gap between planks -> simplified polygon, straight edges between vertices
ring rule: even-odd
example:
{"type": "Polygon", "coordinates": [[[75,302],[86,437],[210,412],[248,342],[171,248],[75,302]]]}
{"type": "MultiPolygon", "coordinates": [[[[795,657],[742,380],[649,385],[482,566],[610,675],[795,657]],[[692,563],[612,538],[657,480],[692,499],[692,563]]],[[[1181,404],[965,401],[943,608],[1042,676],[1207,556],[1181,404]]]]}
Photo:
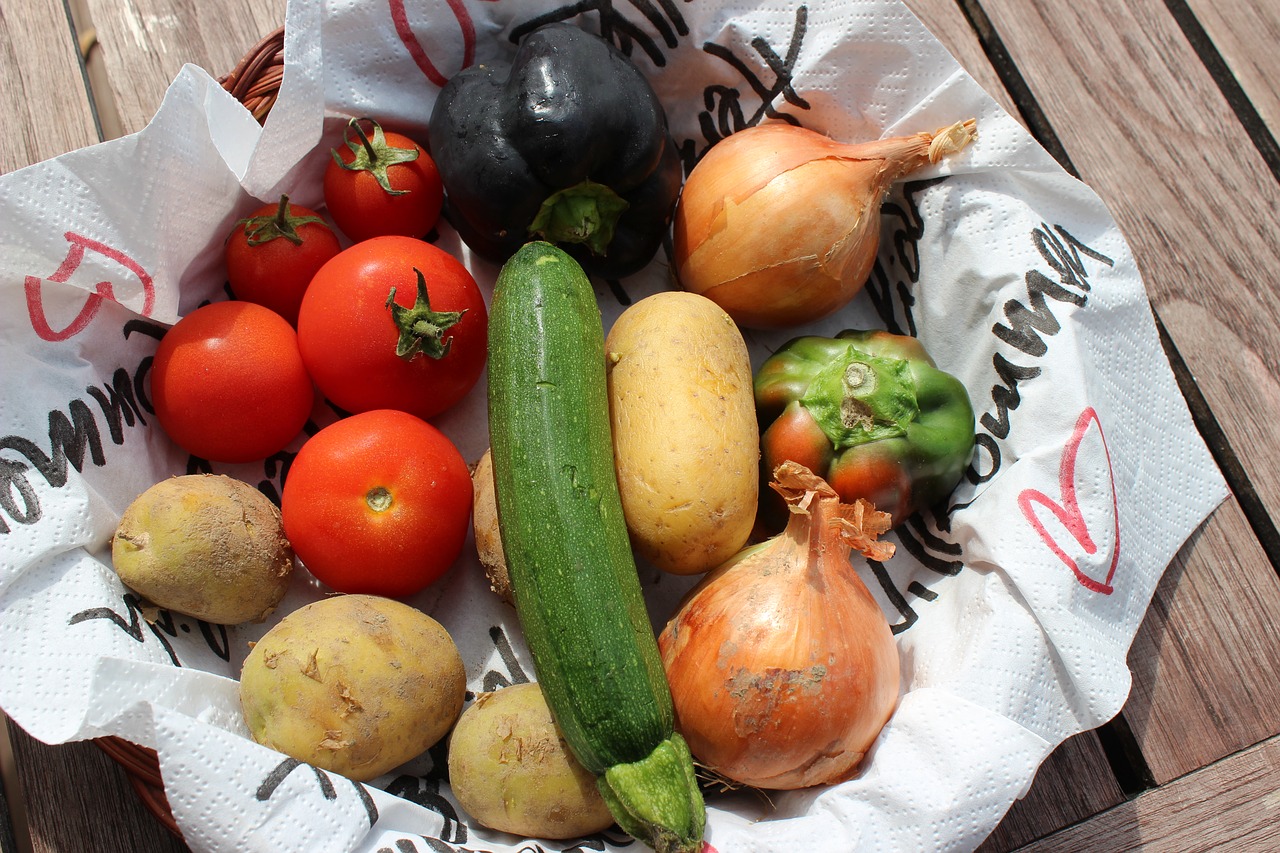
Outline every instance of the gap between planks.
{"type": "Polygon", "coordinates": [[[1274,783],[1280,772],[1280,737],[1274,737],[1140,795],[1084,821],[1018,849],[1018,853],[1070,853],[1082,850],[1121,850],[1140,849],[1194,851],[1228,850],[1238,853],[1280,850],[1280,794],[1274,783]]]}
{"type": "Polygon", "coordinates": [[[102,57],[102,51],[86,0],[65,0],[69,18],[80,52],[93,116],[101,140],[115,139],[125,134],[111,89],[102,57]]]}

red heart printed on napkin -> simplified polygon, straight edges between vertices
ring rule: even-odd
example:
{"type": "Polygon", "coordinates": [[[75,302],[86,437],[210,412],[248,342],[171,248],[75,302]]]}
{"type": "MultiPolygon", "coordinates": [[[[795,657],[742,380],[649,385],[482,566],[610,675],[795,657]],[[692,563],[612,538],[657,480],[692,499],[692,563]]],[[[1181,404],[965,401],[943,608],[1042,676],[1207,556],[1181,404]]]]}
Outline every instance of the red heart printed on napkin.
{"type": "MultiPolygon", "coordinates": [[[[1115,590],[1112,585],[1120,550],[1120,535],[1117,499],[1109,449],[1096,410],[1089,406],[1077,419],[1072,435],[1064,449],[1059,472],[1060,500],[1055,501],[1039,490],[1027,489],[1019,494],[1018,504],[1024,516],[1052,552],[1070,569],[1081,584],[1094,592],[1109,595],[1115,590]],[[1093,557],[1099,549],[1089,530],[1090,518],[1096,523],[1106,520],[1106,507],[1092,506],[1088,518],[1080,505],[1077,494],[1077,463],[1082,444],[1093,434],[1099,443],[1106,466],[1106,481],[1110,487],[1110,517],[1113,527],[1112,549],[1105,577],[1099,578],[1100,571],[1089,573],[1080,564],[1047,528],[1036,507],[1043,507],[1055,516],[1064,531],[1074,540],[1071,550],[1093,557]]],[[[1101,569],[1099,561],[1090,561],[1101,569]]]]}
{"type": "Polygon", "coordinates": [[[105,300],[117,301],[111,284],[105,281],[97,282],[82,308],[67,326],[61,329],[53,329],[44,310],[42,295],[42,282],[66,283],[79,268],[87,252],[93,252],[112,260],[137,277],[143,289],[144,301],[141,312],[143,316],[150,316],[155,304],[155,290],[152,278],[138,263],[124,253],[93,239],[67,231],[64,235],[69,244],[66,256],[56,271],[45,279],[29,275],[25,279],[25,296],[32,328],[41,339],[52,342],[64,341],[85,329],[97,314],[105,300]]]}

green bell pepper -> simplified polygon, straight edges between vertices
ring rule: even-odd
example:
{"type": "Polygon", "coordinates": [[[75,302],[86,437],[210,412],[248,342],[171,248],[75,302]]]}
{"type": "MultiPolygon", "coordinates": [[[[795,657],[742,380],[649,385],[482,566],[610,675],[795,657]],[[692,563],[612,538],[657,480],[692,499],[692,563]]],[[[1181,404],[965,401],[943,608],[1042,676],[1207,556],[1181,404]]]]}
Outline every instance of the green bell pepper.
{"type": "MultiPolygon", "coordinates": [[[[766,481],[778,465],[790,458],[822,476],[848,504],[862,497],[892,516],[895,526],[917,511],[937,504],[954,489],[970,459],[974,447],[975,421],[967,390],[957,378],[939,369],[917,338],[880,331],[845,330],[833,338],[806,336],[789,341],[762,364],[754,379],[754,394],[762,435],[762,467],[766,481]]],[[[763,506],[763,521],[774,528],[785,522],[785,508],[780,501],[763,506]]]]}

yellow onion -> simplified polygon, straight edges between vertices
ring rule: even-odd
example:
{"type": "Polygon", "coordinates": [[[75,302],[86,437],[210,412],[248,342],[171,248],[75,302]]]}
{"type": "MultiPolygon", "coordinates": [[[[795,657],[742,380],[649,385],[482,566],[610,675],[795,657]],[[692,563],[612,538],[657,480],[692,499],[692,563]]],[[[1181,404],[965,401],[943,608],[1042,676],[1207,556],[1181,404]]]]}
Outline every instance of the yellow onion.
{"type": "Polygon", "coordinates": [[[826,482],[799,464],[787,461],[775,471],[773,487],[788,501],[792,514],[784,533],[742,551],[695,587],[660,634],[659,646],[674,700],[678,726],[698,762],[727,780],[764,789],[791,789],[838,782],[853,775],[897,705],[900,679],[898,653],[888,622],[849,561],[851,547],[881,561],[892,555],[895,546],[875,538],[889,528],[890,517],[863,500],[847,506],[826,482]]]}
{"type": "Polygon", "coordinates": [[[976,137],[976,123],[971,119],[937,131],[856,144],[843,144],[819,133],[783,122],[770,122],[736,132],[710,148],[687,177],[674,218],[675,271],[681,287],[716,301],[739,325],[757,328],[785,328],[813,321],[840,309],[862,289],[871,273],[879,243],[880,209],[892,183],[963,148],[976,137]]]}

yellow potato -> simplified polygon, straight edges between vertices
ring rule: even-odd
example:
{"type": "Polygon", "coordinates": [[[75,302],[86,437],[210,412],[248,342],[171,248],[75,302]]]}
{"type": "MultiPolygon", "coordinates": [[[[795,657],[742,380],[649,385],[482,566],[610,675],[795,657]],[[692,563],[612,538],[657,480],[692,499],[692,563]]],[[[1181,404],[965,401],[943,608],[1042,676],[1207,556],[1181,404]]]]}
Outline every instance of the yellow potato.
{"type": "Polygon", "coordinates": [[[466,688],[464,667],[458,649],[442,625],[420,611],[402,602],[370,595],[340,595],[315,602],[290,613],[257,642],[246,659],[241,673],[240,694],[245,720],[255,740],[292,757],[360,781],[368,781],[423,753],[446,735],[461,713],[466,688]]]}
{"type": "Polygon", "coordinates": [[[173,477],[149,487],[125,509],[112,540],[112,564],[122,582],[157,606],[213,623],[231,625],[262,620],[274,610],[286,592],[294,564],[294,553],[284,535],[280,511],[266,496],[248,484],[226,476],[198,474],[173,477]]]}
{"type": "Polygon", "coordinates": [[[492,590],[508,603],[513,603],[510,582],[500,535],[491,454],[487,449],[472,471],[473,493],[473,508],[472,517],[474,538],[478,556],[492,590]]]}
{"type": "Polygon", "coordinates": [[[728,315],[708,298],[686,292],[662,292],[636,302],[617,319],[606,340],[609,403],[616,467],[627,524],[636,551],[651,563],[672,574],[696,574],[712,569],[741,549],[753,529],[759,490],[759,441],[749,356],[740,331],[728,315]]]}
{"type": "Polygon", "coordinates": [[[537,683],[522,683],[479,695],[458,721],[450,738],[448,761],[450,788],[465,812],[485,827],[513,834],[553,839],[574,838],[599,832],[615,822],[598,790],[595,777],[572,756],[537,683]]]}

